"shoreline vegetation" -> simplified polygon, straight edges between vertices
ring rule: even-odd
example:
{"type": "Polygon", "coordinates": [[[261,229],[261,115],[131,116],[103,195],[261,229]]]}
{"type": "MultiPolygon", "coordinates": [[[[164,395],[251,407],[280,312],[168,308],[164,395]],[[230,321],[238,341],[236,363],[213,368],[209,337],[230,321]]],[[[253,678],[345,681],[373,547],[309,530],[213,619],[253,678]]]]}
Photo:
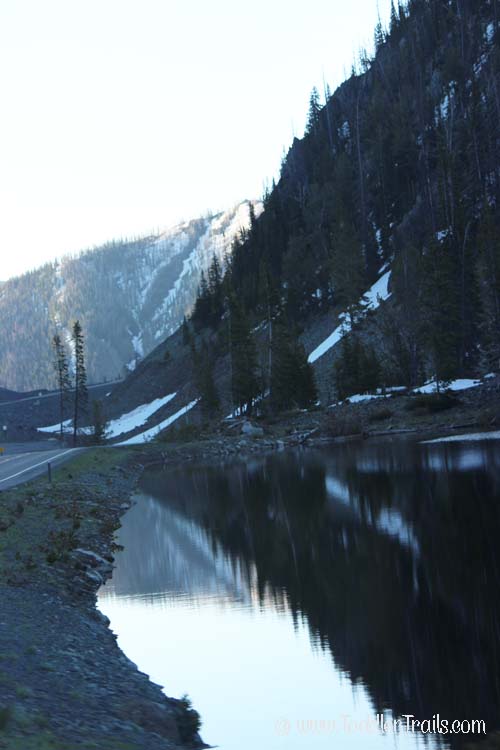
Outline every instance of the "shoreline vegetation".
{"type": "Polygon", "coordinates": [[[302,446],[313,448],[352,437],[376,438],[382,436],[427,440],[431,437],[496,429],[500,423],[500,393],[494,388],[479,388],[461,393],[418,398],[396,393],[389,398],[339,405],[331,409],[290,412],[284,418],[220,421],[212,429],[186,424],[166,432],[155,442],[127,448],[101,447],[88,449],[73,461],[56,470],[51,484],[42,478],[1,493],[0,518],[0,594],[2,598],[2,626],[0,630],[0,680],[3,688],[0,703],[0,748],[7,750],[71,750],[82,746],[102,750],[160,750],[204,746],[199,734],[200,717],[187,698],[170,699],[120,651],[106,617],[95,608],[98,588],[112,575],[115,545],[114,534],[131,502],[134,489],[144,468],[154,464],[175,465],[192,461],[218,460],[302,446]]]}

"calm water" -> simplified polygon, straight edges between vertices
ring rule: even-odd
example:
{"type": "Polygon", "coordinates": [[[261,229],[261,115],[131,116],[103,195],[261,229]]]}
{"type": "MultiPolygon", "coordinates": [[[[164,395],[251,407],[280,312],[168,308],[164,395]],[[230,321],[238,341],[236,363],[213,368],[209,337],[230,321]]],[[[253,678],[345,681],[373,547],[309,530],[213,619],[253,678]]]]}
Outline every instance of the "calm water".
{"type": "MultiPolygon", "coordinates": [[[[376,713],[388,719],[410,714],[419,720],[483,719],[488,731],[500,727],[500,446],[494,443],[421,446],[400,441],[338,445],[328,451],[285,453],[236,463],[150,471],[144,476],[136,504],[127,514],[117,539],[126,549],[118,555],[113,579],[100,593],[100,607],[109,617],[125,653],[174,697],[187,692],[203,718],[202,738],[227,750],[324,750],[328,748],[410,748],[439,745],[438,735],[379,730],[375,724],[376,713]]],[[[453,747],[462,747],[464,735],[445,739],[453,747]]]]}

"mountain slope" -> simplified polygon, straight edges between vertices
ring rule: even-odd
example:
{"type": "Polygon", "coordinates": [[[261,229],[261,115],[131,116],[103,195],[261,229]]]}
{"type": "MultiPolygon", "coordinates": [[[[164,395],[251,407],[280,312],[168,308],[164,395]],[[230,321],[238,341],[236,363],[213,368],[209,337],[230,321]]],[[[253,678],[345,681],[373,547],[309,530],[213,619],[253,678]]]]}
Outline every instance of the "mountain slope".
{"type": "MultiPolygon", "coordinates": [[[[488,0],[412,0],[394,12],[389,33],[377,28],[375,58],[361,60],[360,67],[321,108],[317,95],[312,95],[306,134],[302,140],[296,139],[283,162],[280,180],[264,201],[265,208],[248,237],[233,254],[231,273],[232,291],[258,323],[269,316],[270,303],[295,331],[320,324],[322,317],[346,311],[355,318],[361,295],[390,267],[391,303],[385,307],[377,338],[382,380],[414,385],[431,376],[446,380],[498,368],[500,357],[500,64],[499,3],[488,0]]],[[[195,323],[202,327],[208,323],[201,315],[195,323]]],[[[354,328],[363,337],[361,325],[354,328]]]]}
{"type": "MultiPolygon", "coordinates": [[[[202,271],[206,271],[215,253],[221,264],[230,253],[233,242],[249,224],[249,202],[245,201],[226,212],[180,224],[157,237],[148,237],[133,241],[116,242],[54,262],[5,283],[0,289],[0,383],[7,388],[22,390],[54,386],[53,357],[51,338],[57,326],[68,341],[71,324],[77,317],[81,321],[86,339],[88,377],[90,382],[113,379],[126,367],[131,370],[159,341],[173,333],[192,308],[202,271]]],[[[254,206],[259,213],[260,204],[254,206]]]]}
{"type": "MultiPolygon", "coordinates": [[[[500,356],[500,62],[499,3],[488,0],[412,0],[393,14],[390,31],[377,30],[377,52],[321,106],[313,96],[305,138],[295,140],[283,163],[280,180],[264,199],[264,211],[234,252],[225,290],[245,306],[258,352],[262,392],[269,390],[269,319],[284,319],[291,333],[302,340],[308,356],[319,349],[322,356],[311,356],[323,405],[340,395],[335,364],[353,355],[340,342],[356,340],[366,353],[364,362],[377,359],[373,379],[380,386],[417,386],[432,378],[444,381],[480,375],[498,369],[500,356]],[[384,304],[363,310],[361,296],[374,288],[384,279],[384,304]],[[341,336],[339,326],[349,319],[349,336],[341,336]]],[[[117,408],[141,403],[141,390],[150,399],[184,388],[181,405],[191,403],[198,393],[189,352],[178,334],[154,351],[109,399],[117,408]],[[163,364],[165,350],[172,358],[163,364]]],[[[199,308],[210,312],[193,317],[194,337],[208,341],[223,412],[231,410],[231,366],[227,314],[213,324],[217,300],[204,299],[199,308]]],[[[342,384],[345,393],[357,393],[356,380],[342,384]]]]}

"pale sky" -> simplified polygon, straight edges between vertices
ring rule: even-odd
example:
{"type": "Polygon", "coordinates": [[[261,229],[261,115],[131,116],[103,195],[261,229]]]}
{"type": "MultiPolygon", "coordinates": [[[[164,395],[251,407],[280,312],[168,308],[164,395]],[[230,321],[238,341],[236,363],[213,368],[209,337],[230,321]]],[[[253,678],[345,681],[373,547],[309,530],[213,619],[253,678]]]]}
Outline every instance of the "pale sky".
{"type": "MultiPolygon", "coordinates": [[[[126,236],[135,236],[232,205],[245,198],[261,198],[265,181],[277,176],[283,150],[291,144],[293,133],[302,136],[310,92],[324,77],[333,89],[342,81],[361,45],[371,49],[377,16],[377,0],[67,0],[0,0],[0,280],[22,272],[57,256],[126,236]]],[[[378,0],[381,18],[387,20],[391,0],[378,0]]]]}

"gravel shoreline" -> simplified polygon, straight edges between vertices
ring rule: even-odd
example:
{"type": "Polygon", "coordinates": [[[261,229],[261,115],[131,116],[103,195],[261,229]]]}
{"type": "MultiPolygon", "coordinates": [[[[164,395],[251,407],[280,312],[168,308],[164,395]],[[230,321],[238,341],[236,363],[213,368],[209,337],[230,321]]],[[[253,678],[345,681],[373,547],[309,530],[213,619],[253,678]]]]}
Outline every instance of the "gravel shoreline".
{"type": "Polygon", "coordinates": [[[9,750],[69,750],[79,748],[106,750],[165,750],[204,746],[198,734],[198,715],[183,701],[169,698],[120,651],[106,618],[96,608],[96,595],[100,586],[112,573],[115,532],[143,468],[132,452],[104,449],[90,452],[56,472],[52,485],[40,480],[0,494],[0,596],[2,602],[0,620],[0,747],[9,750]]]}

